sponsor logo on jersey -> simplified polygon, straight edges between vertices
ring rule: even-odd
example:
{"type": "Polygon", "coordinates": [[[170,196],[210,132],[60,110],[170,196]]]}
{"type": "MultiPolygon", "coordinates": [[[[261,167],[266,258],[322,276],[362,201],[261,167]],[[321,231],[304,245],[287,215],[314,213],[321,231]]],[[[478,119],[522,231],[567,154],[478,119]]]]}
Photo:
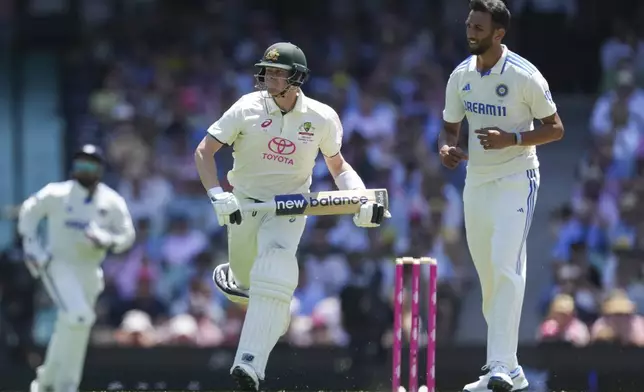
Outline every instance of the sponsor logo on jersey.
{"type": "Polygon", "coordinates": [[[65,226],[71,229],[80,230],[85,230],[89,224],[89,222],[76,220],[68,220],[64,222],[65,226]]]}
{"type": "Polygon", "coordinates": [[[264,128],[265,128],[271,125],[272,123],[272,119],[268,119],[266,120],[261,123],[261,127],[264,128]]]}
{"type": "Polygon", "coordinates": [[[505,106],[489,104],[484,103],[480,102],[475,102],[464,100],[464,105],[465,111],[476,114],[483,115],[498,117],[507,117],[507,110],[505,106]]]}
{"type": "Polygon", "coordinates": [[[296,152],[296,145],[291,141],[287,139],[279,137],[273,137],[268,144],[268,148],[271,152],[263,152],[262,159],[272,161],[289,165],[293,165],[294,163],[293,159],[288,156],[296,152]]]}
{"type": "Polygon", "coordinates": [[[369,200],[366,196],[353,196],[335,197],[330,195],[322,198],[310,197],[308,198],[302,194],[294,194],[292,195],[279,195],[275,197],[276,209],[276,215],[298,215],[303,214],[308,207],[312,208],[330,206],[340,206],[366,204],[369,200]]]}

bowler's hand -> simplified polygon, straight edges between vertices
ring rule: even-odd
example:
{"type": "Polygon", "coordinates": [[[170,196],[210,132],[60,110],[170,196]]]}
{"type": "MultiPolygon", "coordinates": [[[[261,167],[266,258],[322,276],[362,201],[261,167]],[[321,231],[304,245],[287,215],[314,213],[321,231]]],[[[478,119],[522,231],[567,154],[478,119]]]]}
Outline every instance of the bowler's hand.
{"type": "Polygon", "coordinates": [[[475,131],[482,147],[486,150],[496,150],[505,148],[516,145],[516,137],[514,133],[509,133],[502,130],[496,127],[489,127],[481,129],[475,131]]]}
{"type": "Polygon", "coordinates": [[[99,227],[95,222],[91,222],[88,226],[85,232],[85,235],[96,247],[106,249],[110,248],[114,245],[112,235],[107,231],[99,227]]]}
{"type": "Polygon", "coordinates": [[[443,165],[449,169],[453,169],[457,167],[460,162],[468,160],[468,155],[459,147],[444,145],[439,152],[441,161],[443,165]]]}
{"type": "Polygon", "coordinates": [[[43,270],[46,270],[51,260],[51,256],[40,247],[37,240],[30,238],[24,238],[23,241],[24,257],[24,261],[32,277],[38,278],[43,270]]]}
{"type": "Polygon", "coordinates": [[[368,202],[361,205],[359,213],[354,214],[353,220],[355,225],[362,228],[371,228],[380,226],[381,223],[388,213],[383,205],[373,202],[368,202]]]}

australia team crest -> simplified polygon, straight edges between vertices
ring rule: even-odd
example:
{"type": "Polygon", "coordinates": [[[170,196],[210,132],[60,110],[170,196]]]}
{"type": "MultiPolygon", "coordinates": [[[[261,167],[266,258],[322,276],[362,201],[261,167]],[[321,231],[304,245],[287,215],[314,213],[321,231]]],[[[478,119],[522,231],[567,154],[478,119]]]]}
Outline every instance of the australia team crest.
{"type": "Polygon", "coordinates": [[[298,131],[298,140],[303,141],[301,142],[307,143],[314,140],[314,133],[315,127],[313,127],[311,122],[305,122],[299,126],[298,131]]]}

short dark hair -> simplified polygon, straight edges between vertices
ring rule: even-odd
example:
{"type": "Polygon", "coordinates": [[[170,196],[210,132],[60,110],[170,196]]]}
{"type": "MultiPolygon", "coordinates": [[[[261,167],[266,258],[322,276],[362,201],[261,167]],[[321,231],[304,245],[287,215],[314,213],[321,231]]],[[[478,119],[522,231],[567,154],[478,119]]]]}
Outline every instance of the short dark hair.
{"type": "Polygon", "coordinates": [[[511,14],[505,4],[502,0],[470,0],[470,10],[487,13],[491,14],[492,21],[496,28],[502,28],[507,31],[510,28],[511,14]]]}

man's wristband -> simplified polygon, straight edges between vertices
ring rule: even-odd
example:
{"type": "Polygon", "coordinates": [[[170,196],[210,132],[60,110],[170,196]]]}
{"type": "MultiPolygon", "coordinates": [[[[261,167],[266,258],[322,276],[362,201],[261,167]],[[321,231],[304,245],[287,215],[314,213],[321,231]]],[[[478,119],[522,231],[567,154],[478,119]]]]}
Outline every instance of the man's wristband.
{"type": "Polygon", "coordinates": [[[521,132],[518,132],[514,134],[515,136],[515,141],[517,146],[521,146],[522,144],[522,136],[521,132]]]}

